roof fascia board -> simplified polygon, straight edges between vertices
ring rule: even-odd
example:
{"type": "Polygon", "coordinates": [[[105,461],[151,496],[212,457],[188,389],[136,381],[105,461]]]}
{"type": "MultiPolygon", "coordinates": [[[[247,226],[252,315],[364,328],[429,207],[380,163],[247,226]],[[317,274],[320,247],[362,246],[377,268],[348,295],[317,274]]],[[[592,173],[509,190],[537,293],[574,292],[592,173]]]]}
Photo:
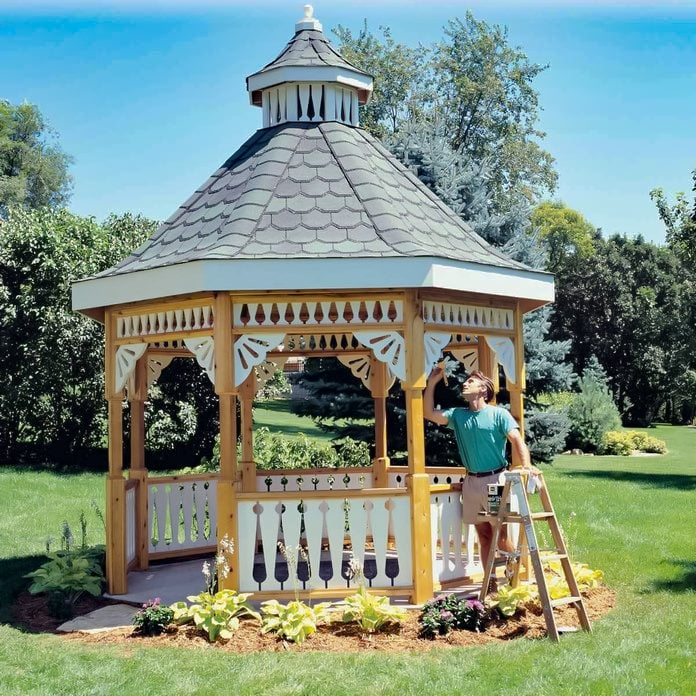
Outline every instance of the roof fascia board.
{"type": "Polygon", "coordinates": [[[247,88],[250,93],[276,85],[288,82],[337,82],[344,85],[364,90],[371,91],[373,82],[372,78],[366,77],[359,72],[336,66],[282,66],[252,75],[247,78],[247,88]]]}
{"type": "Polygon", "coordinates": [[[362,287],[366,290],[381,290],[389,288],[434,288],[526,300],[544,304],[554,300],[554,280],[551,274],[539,271],[505,268],[425,257],[361,258],[300,259],[204,260],[123,274],[87,279],[75,282],[72,287],[73,309],[85,313],[96,308],[201,292],[232,291],[244,292],[316,290],[351,290],[362,287]]]}

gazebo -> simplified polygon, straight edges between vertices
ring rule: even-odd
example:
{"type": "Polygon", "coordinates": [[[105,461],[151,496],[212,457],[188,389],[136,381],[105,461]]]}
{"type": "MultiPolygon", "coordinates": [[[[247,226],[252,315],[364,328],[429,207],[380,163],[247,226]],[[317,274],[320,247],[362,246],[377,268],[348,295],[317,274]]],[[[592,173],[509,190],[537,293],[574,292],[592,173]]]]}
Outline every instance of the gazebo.
{"type": "Polygon", "coordinates": [[[109,468],[106,483],[108,589],[113,594],[126,593],[128,570],[146,568],[154,560],[184,558],[211,551],[225,535],[235,541],[230,573],[223,586],[254,593],[256,598],[289,596],[298,582],[318,597],[343,597],[352,582],[344,570],[349,554],[363,562],[370,586],[382,594],[404,595],[419,604],[478,570],[472,536],[461,522],[459,495],[451,486],[461,480],[461,469],[428,467],[424,443],[422,391],[429,371],[445,351],[470,369],[476,366],[496,377],[503,367],[513,415],[521,424],[524,381],[522,314],[553,300],[553,277],[515,262],[480,238],[359,124],[359,106],[370,98],[373,78],[343,59],[330,45],[308,5],[291,40],[276,59],[246,79],[251,104],[261,108],[264,124],[138,249],[115,267],[73,285],[73,308],[105,324],[105,393],[108,401],[109,468]],[[368,469],[257,471],[253,456],[252,404],[258,385],[289,358],[297,356],[333,356],[345,363],[370,392],[375,404],[374,459],[368,469]],[[144,456],[144,413],[148,387],[176,356],[195,359],[208,376],[220,403],[220,471],[213,475],[149,477],[144,456]],[[392,467],[387,449],[386,396],[396,379],[405,393],[408,465],[392,467]],[[304,547],[308,561],[293,579],[279,551],[279,540],[288,548],[304,547]],[[124,398],[130,402],[129,468],[124,469],[122,420],[124,398]]]}

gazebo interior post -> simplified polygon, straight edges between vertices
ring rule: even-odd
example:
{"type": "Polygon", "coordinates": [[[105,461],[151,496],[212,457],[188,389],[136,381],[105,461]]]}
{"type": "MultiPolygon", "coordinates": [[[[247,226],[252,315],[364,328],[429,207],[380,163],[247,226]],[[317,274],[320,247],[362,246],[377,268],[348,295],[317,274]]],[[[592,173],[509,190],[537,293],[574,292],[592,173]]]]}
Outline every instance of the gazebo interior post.
{"type": "Polygon", "coordinates": [[[135,492],[136,518],[135,540],[136,546],[136,564],[138,569],[145,569],[149,566],[148,551],[148,474],[145,464],[145,427],[144,423],[145,401],[147,397],[147,366],[148,356],[146,352],[136,363],[128,396],[130,404],[130,463],[129,478],[137,481],[135,492]]]}
{"type": "Polygon", "coordinates": [[[229,564],[230,568],[229,574],[226,578],[218,577],[219,587],[226,589],[239,589],[239,569],[237,535],[237,428],[236,409],[237,391],[234,384],[233,341],[232,326],[232,305],[229,293],[216,293],[214,309],[215,387],[219,400],[220,442],[220,470],[217,487],[218,541],[226,536],[235,541],[229,564]]]}
{"type": "Polygon", "coordinates": [[[429,477],[425,470],[424,422],[423,413],[423,390],[426,384],[425,365],[424,330],[420,301],[415,291],[408,291],[405,297],[404,305],[406,366],[406,380],[402,384],[405,394],[408,458],[407,484],[410,496],[412,535],[413,587],[410,602],[417,604],[421,604],[432,598],[434,590],[432,562],[432,546],[430,512],[430,488],[429,477]]]}
{"type": "Polygon", "coordinates": [[[105,311],[105,394],[108,405],[108,474],[106,482],[106,574],[109,593],[122,594],[127,592],[126,537],[125,482],[123,475],[123,408],[122,404],[123,392],[115,389],[116,359],[116,347],[113,342],[116,332],[116,318],[113,312],[105,311]]]}
{"type": "MultiPolygon", "coordinates": [[[[524,438],[524,415],[523,396],[526,384],[524,358],[523,321],[523,313],[518,302],[515,311],[514,317],[515,335],[514,340],[516,382],[509,381],[507,386],[510,398],[510,410],[511,414],[519,424],[521,433],[524,438]]],[[[512,453],[512,468],[521,467],[524,463],[520,461],[514,447],[512,453]]]]}
{"type": "MultiPolygon", "coordinates": [[[[499,391],[500,385],[499,372],[497,359],[495,351],[489,345],[484,337],[479,337],[478,346],[478,369],[493,380],[495,394],[499,391]]],[[[495,395],[491,403],[496,403],[495,395]]]]}
{"type": "Polygon", "coordinates": [[[372,463],[374,488],[388,488],[388,472],[390,461],[387,448],[387,412],[386,407],[387,391],[387,365],[375,358],[373,353],[370,359],[370,388],[374,403],[374,409],[375,455],[372,463]]]}
{"type": "Polygon", "coordinates": [[[253,401],[256,394],[257,386],[256,371],[252,369],[251,373],[239,388],[239,394],[241,410],[241,491],[246,492],[252,492],[256,490],[256,469],[253,451],[253,401]]]}

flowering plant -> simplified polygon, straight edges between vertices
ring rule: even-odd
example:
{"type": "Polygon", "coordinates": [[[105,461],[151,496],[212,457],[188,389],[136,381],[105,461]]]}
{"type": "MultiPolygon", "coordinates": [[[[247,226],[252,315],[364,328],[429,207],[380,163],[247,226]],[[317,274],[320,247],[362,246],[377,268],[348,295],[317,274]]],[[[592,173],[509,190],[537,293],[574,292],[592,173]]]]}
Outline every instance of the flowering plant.
{"type": "Polygon", "coordinates": [[[135,627],[135,632],[144,636],[149,636],[160,635],[173,618],[174,612],[171,608],[161,604],[160,597],[153,600],[148,600],[137,613],[133,616],[133,623],[135,627]]]}
{"type": "Polygon", "coordinates": [[[424,605],[419,620],[421,624],[420,636],[434,639],[436,635],[446,635],[451,629],[461,629],[479,632],[484,631],[490,620],[490,615],[482,603],[472,598],[467,599],[453,594],[439,596],[424,605]]]}

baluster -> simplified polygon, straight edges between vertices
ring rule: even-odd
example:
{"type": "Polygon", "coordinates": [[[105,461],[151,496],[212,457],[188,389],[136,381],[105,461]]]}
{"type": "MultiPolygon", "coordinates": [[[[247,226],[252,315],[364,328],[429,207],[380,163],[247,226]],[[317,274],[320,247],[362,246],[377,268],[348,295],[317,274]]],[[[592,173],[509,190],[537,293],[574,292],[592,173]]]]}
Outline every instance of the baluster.
{"type": "Polygon", "coordinates": [[[343,506],[343,499],[331,498],[326,501],[328,508],[326,511],[326,521],[332,570],[332,576],[328,583],[328,587],[342,587],[344,583],[343,579],[341,575],[343,556],[343,543],[345,532],[345,514],[343,506]]]}
{"type": "Polygon", "coordinates": [[[187,546],[196,541],[193,537],[192,533],[193,507],[193,487],[191,483],[186,483],[181,493],[183,520],[183,536],[182,545],[187,546]]]}

